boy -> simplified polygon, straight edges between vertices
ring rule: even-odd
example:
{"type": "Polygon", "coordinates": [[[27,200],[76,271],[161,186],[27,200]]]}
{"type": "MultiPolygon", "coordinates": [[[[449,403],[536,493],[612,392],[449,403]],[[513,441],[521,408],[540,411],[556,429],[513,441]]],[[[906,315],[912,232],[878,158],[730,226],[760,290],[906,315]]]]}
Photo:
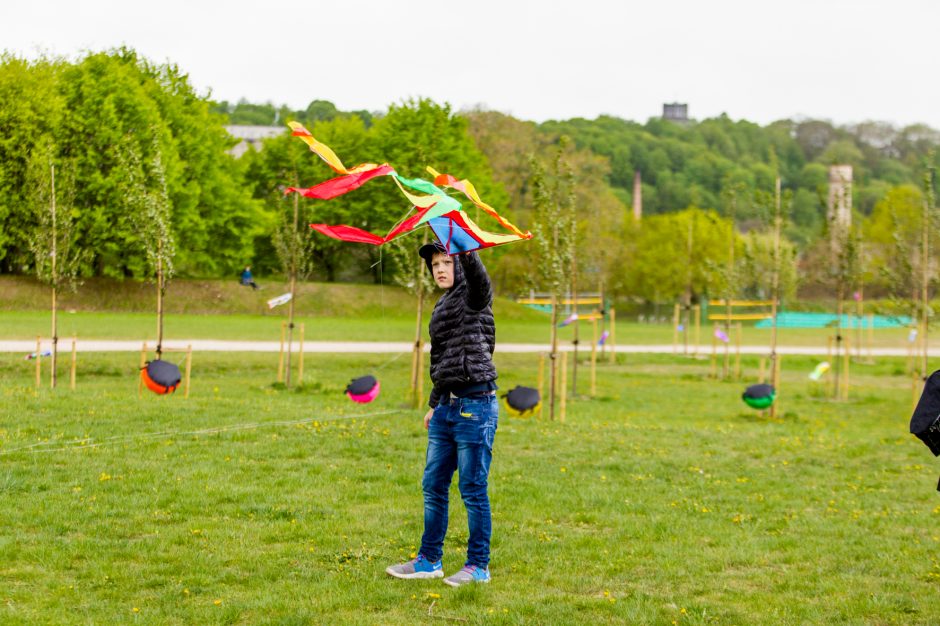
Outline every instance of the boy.
{"type": "Polygon", "coordinates": [[[454,471],[458,471],[460,492],[468,513],[469,537],[465,567],[443,581],[450,586],[490,582],[489,568],[491,519],[487,482],[498,415],[498,402],[495,394],[497,373],[492,361],[495,339],[495,323],[492,310],[492,289],[486,270],[475,251],[454,257],[448,256],[441,244],[425,244],[419,251],[438,286],[447,290],[434,307],[429,326],[431,341],[430,372],[433,386],[429,403],[431,408],[424,417],[424,425],[429,434],[423,483],[424,501],[424,532],[418,557],[408,562],[388,567],[385,572],[397,578],[443,578],[442,555],[448,520],[448,494],[454,471]]]}

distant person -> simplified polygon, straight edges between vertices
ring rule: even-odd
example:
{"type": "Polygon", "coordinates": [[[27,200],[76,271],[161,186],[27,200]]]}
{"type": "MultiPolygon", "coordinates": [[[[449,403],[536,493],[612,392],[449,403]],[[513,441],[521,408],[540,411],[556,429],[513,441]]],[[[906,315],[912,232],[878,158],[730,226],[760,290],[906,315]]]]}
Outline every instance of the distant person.
{"type": "Polygon", "coordinates": [[[260,288],[255,282],[252,275],[250,266],[246,266],[244,270],[241,275],[241,284],[245,286],[249,286],[256,290],[260,288]]]}

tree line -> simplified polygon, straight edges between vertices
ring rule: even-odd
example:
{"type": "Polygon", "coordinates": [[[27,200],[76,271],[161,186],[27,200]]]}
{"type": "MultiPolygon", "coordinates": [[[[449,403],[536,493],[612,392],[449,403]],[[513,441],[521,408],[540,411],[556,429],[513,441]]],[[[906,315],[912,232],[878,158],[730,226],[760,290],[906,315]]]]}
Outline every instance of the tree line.
{"type": "MultiPolygon", "coordinates": [[[[281,125],[300,120],[349,165],[388,162],[403,176],[427,178],[426,166],[472,180],[485,200],[522,228],[538,231],[553,209],[543,190],[564,187],[575,210],[569,236],[578,288],[651,302],[727,294],[765,296],[770,260],[770,195],[779,177],[785,198],[787,220],[782,281],[785,295],[813,282],[824,286],[836,276],[827,211],[828,167],[833,164],[852,164],[853,238],[859,243],[852,279],[876,294],[901,295],[909,288],[930,187],[940,133],[921,124],[899,128],[876,122],[842,126],[819,120],[783,120],[764,126],[726,116],[680,124],[657,118],[640,123],[609,116],[533,123],[488,110],[457,111],[427,99],[406,100],[381,111],[340,111],[326,99],[314,99],[303,111],[269,104],[215,102],[196,93],[184,72],[174,65],[152,63],[129,48],[121,48],[76,59],[0,57],[0,272],[38,274],[49,184],[45,173],[54,165],[60,214],[67,218],[77,277],[148,278],[151,272],[147,198],[165,198],[175,275],[199,277],[233,276],[248,263],[261,275],[285,272],[286,240],[295,205],[283,192],[287,186],[311,186],[335,174],[286,131],[236,160],[228,152],[236,142],[225,130],[227,124],[281,125]],[[634,175],[641,176],[643,220],[632,219],[634,175]]],[[[407,246],[417,247],[417,236],[383,248],[341,243],[306,231],[300,234],[305,275],[320,280],[369,280],[404,283],[413,280],[407,246]]],[[[391,228],[409,209],[394,186],[377,180],[362,190],[328,202],[300,200],[301,222],[345,223],[381,233],[391,228]]],[[[543,265],[550,253],[521,242],[486,253],[497,289],[506,296],[547,287],[543,265]]],[[[499,228],[467,203],[465,210],[485,228],[499,228]]]]}

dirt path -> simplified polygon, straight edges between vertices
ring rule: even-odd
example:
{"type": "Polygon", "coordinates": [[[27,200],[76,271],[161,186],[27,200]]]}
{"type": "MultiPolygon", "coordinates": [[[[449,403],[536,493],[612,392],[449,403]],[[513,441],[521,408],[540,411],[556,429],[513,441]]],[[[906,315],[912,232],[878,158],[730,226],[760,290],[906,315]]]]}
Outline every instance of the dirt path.
{"type": "MultiPolygon", "coordinates": [[[[232,341],[199,339],[195,340],[175,340],[166,343],[165,347],[184,348],[190,344],[195,352],[279,352],[280,342],[262,341],[232,341]]],[[[410,352],[412,344],[405,342],[320,342],[304,342],[304,353],[387,353],[410,352]]],[[[135,352],[141,349],[142,341],[92,340],[80,340],[76,347],[79,352],[135,352]]],[[[615,348],[617,353],[650,353],[671,354],[674,348],[671,344],[656,345],[619,345],[615,348]]],[[[548,351],[548,344],[497,343],[496,351],[506,353],[531,353],[548,351]]],[[[0,352],[19,352],[25,355],[35,351],[36,342],[27,340],[0,340],[0,352]]],[[[793,355],[825,355],[825,348],[811,346],[778,346],[778,353],[793,355]]],[[[889,348],[876,348],[871,351],[873,356],[906,356],[907,352],[903,349],[889,348]]],[[[768,349],[764,346],[741,346],[742,354],[768,354],[768,349]]],[[[71,340],[61,339],[59,345],[60,354],[71,350],[71,340]]],[[[698,351],[699,356],[708,358],[712,347],[702,345],[698,351]]],[[[573,351],[573,346],[558,346],[561,351],[573,351]]],[[[47,340],[42,342],[42,349],[47,351],[51,346],[47,340]]],[[[581,353],[589,353],[590,349],[582,346],[581,353]]],[[[294,350],[299,350],[299,343],[294,341],[294,350]]],[[[152,349],[155,344],[150,340],[147,345],[152,349]]],[[[718,350],[719,357],[724,354],[724,350],[718,350]]]]}

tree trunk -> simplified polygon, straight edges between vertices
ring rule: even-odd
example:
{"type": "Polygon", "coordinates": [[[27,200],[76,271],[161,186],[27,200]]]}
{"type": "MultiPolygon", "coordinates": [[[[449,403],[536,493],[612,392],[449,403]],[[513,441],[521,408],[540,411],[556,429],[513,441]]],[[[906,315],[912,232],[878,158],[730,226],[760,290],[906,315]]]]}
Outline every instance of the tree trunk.
{"type": "Polygon", "coordinates": [[[162,256],[162,239],[158,244],[157,275],[157,333],[156,360],[160,360],[162,356],[163,320],[163,279],[162,256]]]}
{"type": "Polygon", "coordinates": [[[555,419],[556,380],[557,374],[557,322],[558,318],[557,309],[557,297],[554,293],[551,298],[551,343],[550,362],[551,366],[550,377],[550,400],[549,405],[550,409],[549,414],[551,420],[555,419]]]}
{"type": "Polygon", "coordinates": [[[727,269],[725,297],[726,301],[726,317],[724,323],[725,335],[728,340],[724,342],[725,346],[722,378],[727,380],[730,376],[730,346],[731,324],[732,307],[731,302],[734,295],[735,280],[734,259],[734,252],[736,201],[736,197],[732,194],[730,212],[729,253],[728,267],[727,269]]]}
{"type": "Polygon", "coordinates": [[[422,330],[424,299],[424,290],[419,284],[418,291],[415,338],[413,360],[414,366],[412,372],[411,389],[413,397],[413,407],[416,409],[421,406],[421,399],[418,392],[420,379],[423,375],[422,361],[421,357],[423,350],[422,330]]]}
{"type": "Polygon", "coordinates": [[[926,197],[924,201],[922,235],[922,258],[921,262],[922,268],[921,294],[922,328],[923,334],[922,338],[921,373],[922,378],[926,380],[928,373],[928,342],[929,304],[928,295],[929,273],[929,240],[930,218],[930,192],[932,187],[928,186],[926,197]]]}
{"type": "MultiPolygon", "coordinates": [[[[778,175],[775,182],[774,229],[774,249],[771,296],[772,329],[770,359],[770,379],[775,388],[775,392],[780,393],[776,387],[779,382],[776,375],[777,369],[777,357],[776,353],[777,341],[777,319],[779,292],[780,258],[781,204],[781,182],[778,175]]],[[[770,406],[770,418],[776,417],[776,402],[770,406]]]]}
{"type": "Polygon", "coordinates": [[[288,330],[287,353],[287,362],[285,384],[289,390],[291,384],[292,354],[292,340],[294,325],[294,312],[297,266],[297,248],[298,244],[297,237],[298,221],[299,215],[298,194],[293,194],[294,213],[293,218],[293,227],[291,239],[289,276],[290,284],[290,292],[288,330]]]}
{"type": "Polygon", "coordinates": [[[51,329],[52,337],[51,360],[51,388],[55,390],[57,382],[57,344],[58,340],[57,331],[57,286],[58,282],[57,269],[57,216],[55,182],[55,167],[51,164],[51,214],[52,220],[51,269],[52,299],[51,329]]]}
{"type": "MultiPolygon", "coordinates": [[[[579,330],[580,322],[576,319],[574,323],[573,339],[574,353],[572,377],[572,398],[576,397],[577,393],[577,374],[578,358],[579,336],[579,330]]],[[[576,316],[578,314],[577,277],[577,266],[575,253],[573,246],[572,253],[571,297],[573,304],[573,311],[576,316]]]]}

